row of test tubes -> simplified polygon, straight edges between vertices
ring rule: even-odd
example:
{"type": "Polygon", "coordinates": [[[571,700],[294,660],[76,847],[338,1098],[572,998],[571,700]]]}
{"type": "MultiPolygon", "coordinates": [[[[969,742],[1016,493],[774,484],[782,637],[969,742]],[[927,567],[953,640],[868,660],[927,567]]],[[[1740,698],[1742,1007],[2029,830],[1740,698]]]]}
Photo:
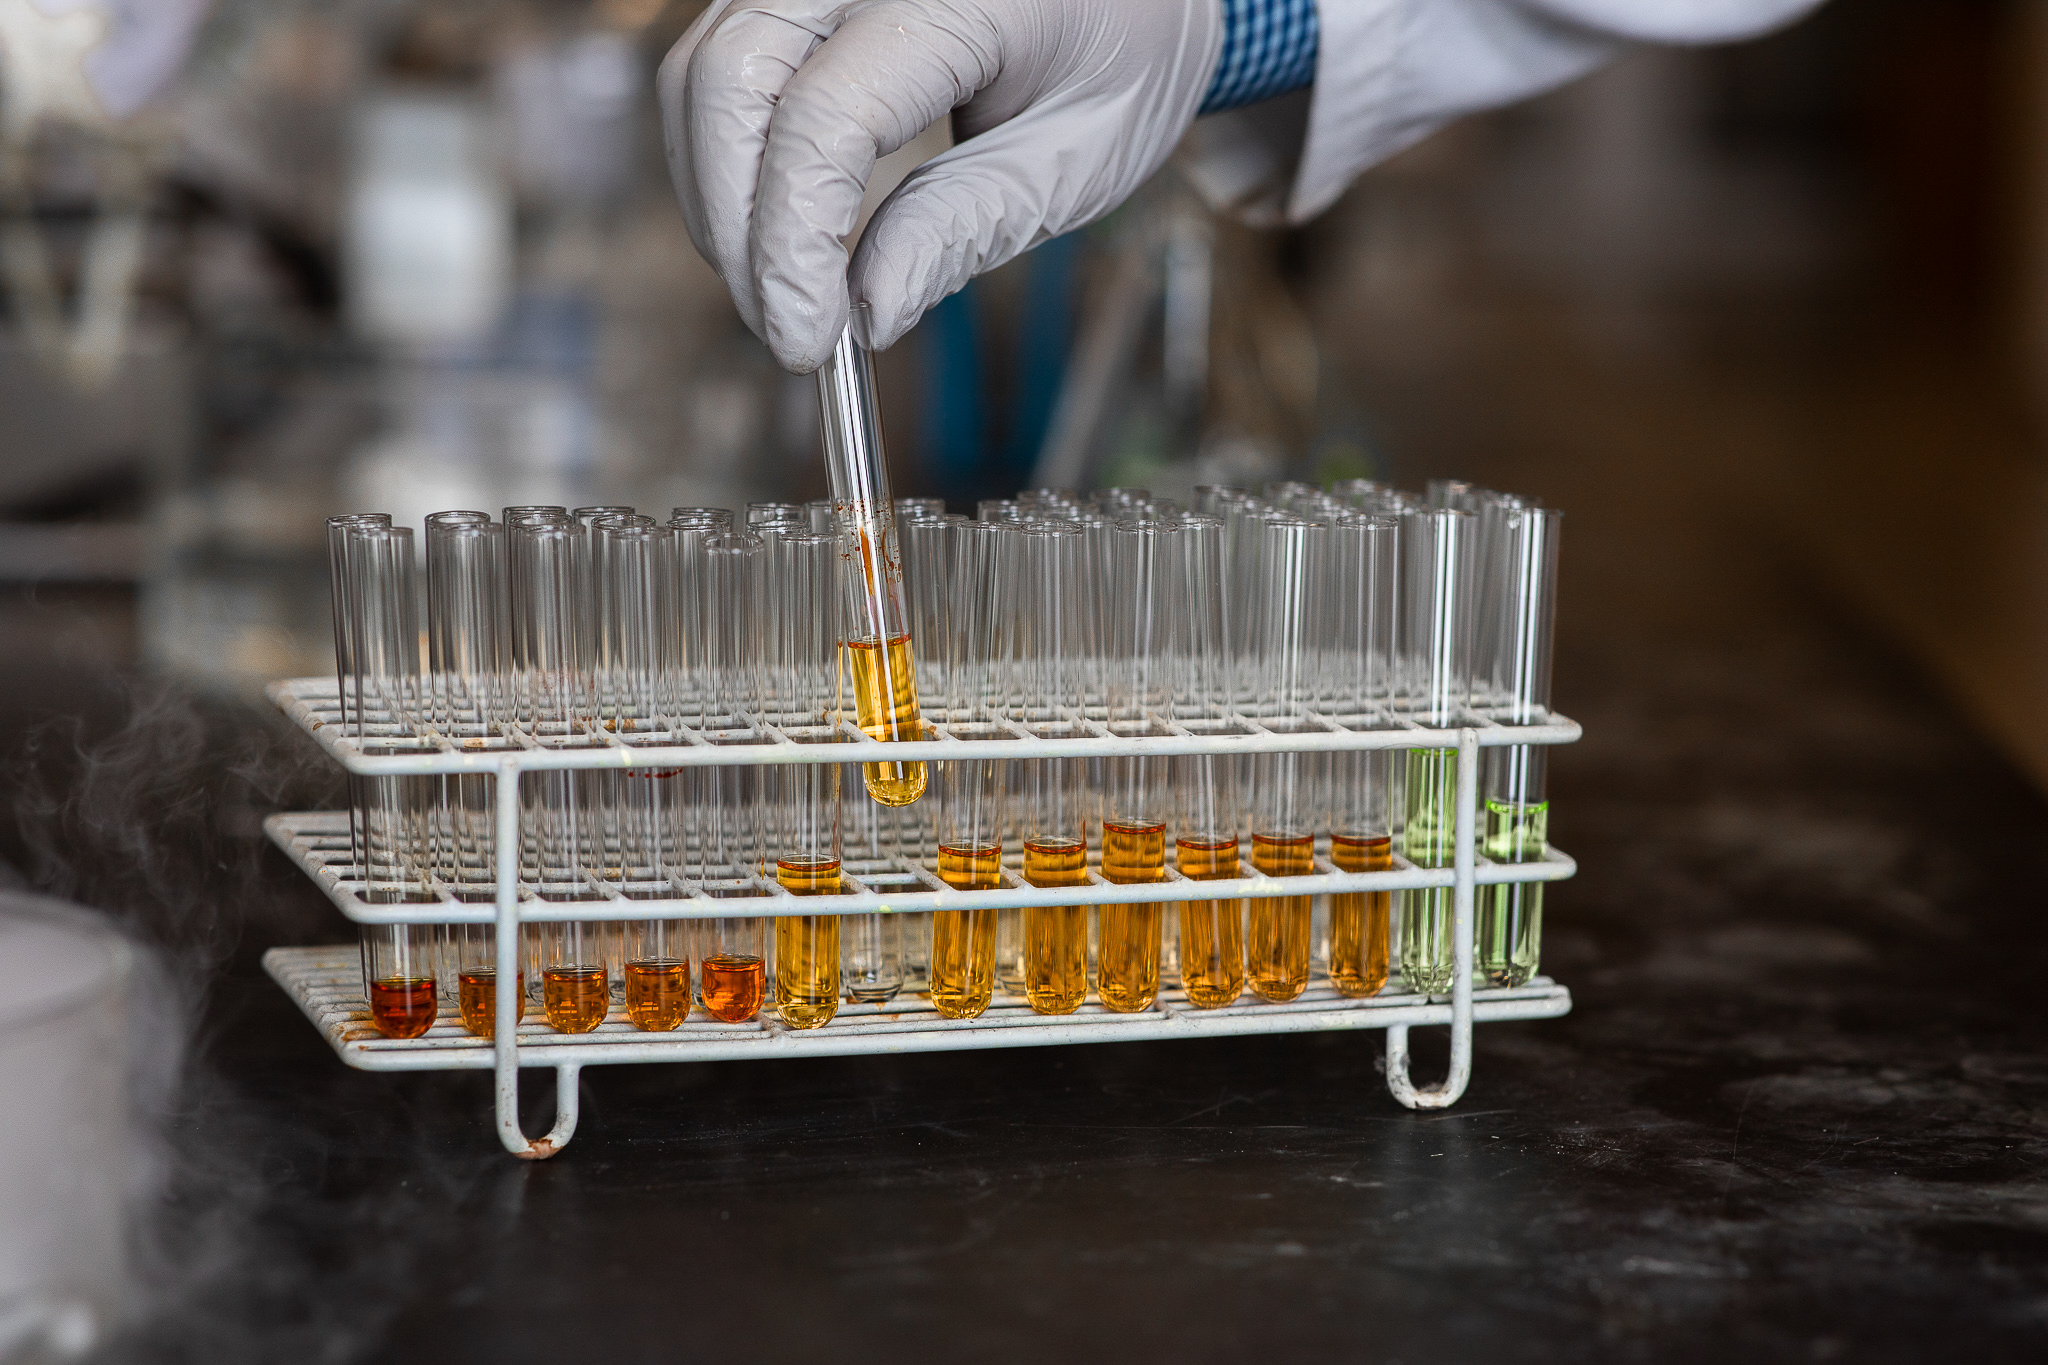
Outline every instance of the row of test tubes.
{"type": "MultiPolygon", "coordinates": [[[[833,742],[844,718],[878,739],[920,738],[933,720],[960,738],[1069,737],[1101,726],[1118,735],[1298,730],[1547,719],[1559,514],[1512,496],[1445,481],[1418,495],[1356,483],[1198,489],[1191,511],[1137,489],[1024,493],[960,517],[919,499],[847,515],[846,501],[677,509],[665,525],[618,507],[437,513],[425,524],[425,659],[412,532],[373,514],[330,523],[343,725],[369,751],[414,751],[432,733],[458,745],[667,745],[686,727],[712,743],[760,743],[770,725],[798,743],[833,742]],[[889,619],[875,617],[876,561],[895,600],[889,619]]],[[[1039,888],[1084,885],[1091,861],[1111,883],[1164,881],[1168,859],[1190,880],[1310,874],[1318,852],[1346,872],[1450,865],[1458,779],[1455,749],[1429,747],[1352,753],[879,763],[576,770],[521,775],[522,893],[542,901],[674,897],[690,887],[745,910],[769,882],[797,897],[838,892],[842,873],[909,859],[960,890],[998,886],[1005,868],[1039,888]]],[[[1397,962],[1408,990],[1447,992],[1452,970],[1450,892],[1427,891],[881,915],[533,923],[525,933],[522,1002],[562,1032],[588,1032],[609,1017],[665,1032],[692,1012],[735,1023],[771,1008],[791,1028],[824,1026],[846,1000],[878,1004],[916,990],[946,1017],[975,1018],[1002,992],[1056,1016],[1094,999],[1112,1011],[1145,1010],[1176,981],[1195,1008],[1298,998],[1317,969],[1344,996],[1380,992],[1397,962]]],[[[368,901],[495,900],[495,782],[488,775],[353,778],[351,836],[368,901]]],[[[452,1004],[471,1033],[491,1034],[496,943],[488,925],[366,927],[363,971],[374,1024],[390,1036],[417,1036],[452,1004]]],[[[1542,746],[1485,750],[1482,852],[1503,863],[1540,858],[1548,845],[1542,746]]],[[[1475,961],[1488,984],[1520,985],[1539,964],[1542,888],[1531,884],[1481,888],[1475,961]]]]}

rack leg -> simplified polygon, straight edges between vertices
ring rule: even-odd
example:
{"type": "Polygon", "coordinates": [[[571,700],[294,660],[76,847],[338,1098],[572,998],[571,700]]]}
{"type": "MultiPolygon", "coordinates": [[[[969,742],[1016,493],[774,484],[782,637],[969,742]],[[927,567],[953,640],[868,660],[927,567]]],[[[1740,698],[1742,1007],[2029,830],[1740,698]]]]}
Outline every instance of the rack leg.
{"type": "Polygon", "coordinates": [[[1456,1103],[1469,1085],[1472,1062],[1472,991],[1476,849],[1478,750],[1476,731],[1467,728],[1460,733],[1454,856],[1453,978],[1450,1065],[1447,1077],[1439,1086],[1418,1090],[1409,1074],[1408,1025],[1398,1025],[1387,1028],[1386,1073],[1389,1091],[1400,1105],[1412,1109],[1441,1109],[1456,1103]]]}
{"type": "Polygon", "coordinates": [[[516,1070],[508,1077],[500,1072],[497,1087],[497,1121],[501,1143],[514,1155],[527,1160],[542,1160],[557,1154],[572,1138],[578,1122],[578,1094],[580,1066],[572,1064],[557,1067],[556,1114],[554,1125],[544,1138],[530,1140],[523,1134],[518,1115],[518,1075],[516,1070]]]}

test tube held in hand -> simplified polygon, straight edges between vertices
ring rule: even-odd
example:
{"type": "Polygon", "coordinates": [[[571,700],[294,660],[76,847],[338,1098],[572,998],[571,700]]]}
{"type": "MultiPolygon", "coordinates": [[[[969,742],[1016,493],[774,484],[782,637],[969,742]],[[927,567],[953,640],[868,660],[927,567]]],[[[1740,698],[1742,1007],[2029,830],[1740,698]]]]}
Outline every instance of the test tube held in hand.
{"type": "MultiPolygon", "coordinates": [[[[916,670],[905,598],[902,565],[870,357],[855,339],[853,319],[831,354],[817,372],[827,470],[832,492],[841,566],[841,659],[858,726],[872,739],[885,742],[915,741],[922,737],[916,670]]],[[[886,806],[906,806],[923,796],[928,776],[922,761],[865,764],[863,778],[869,795],[886,806]]]]}

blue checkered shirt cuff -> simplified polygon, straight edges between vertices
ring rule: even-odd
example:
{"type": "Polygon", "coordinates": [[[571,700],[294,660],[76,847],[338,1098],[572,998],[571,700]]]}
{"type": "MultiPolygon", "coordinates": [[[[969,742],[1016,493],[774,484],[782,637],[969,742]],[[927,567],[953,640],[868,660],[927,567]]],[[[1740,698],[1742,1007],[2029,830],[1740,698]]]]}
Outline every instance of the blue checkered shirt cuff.
{"type": "Polygon", "coordinates": [[[1313,82],[1320,29],[1314,0],[1222,0],[1225,26],[1221,57],[1199,112],[1205,114],[1240,107],[1308,86],[1313,82]]]}

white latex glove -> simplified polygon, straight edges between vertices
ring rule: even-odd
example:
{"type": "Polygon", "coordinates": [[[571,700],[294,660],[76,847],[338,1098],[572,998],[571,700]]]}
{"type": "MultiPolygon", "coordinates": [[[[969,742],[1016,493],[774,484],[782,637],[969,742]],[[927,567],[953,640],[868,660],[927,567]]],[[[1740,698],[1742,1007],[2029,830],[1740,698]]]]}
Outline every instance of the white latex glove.
{"type": "Polygon", "coordinates": [[[867,345],[881,350],[900,338],[928,308],[979,274],[1047,239],[1106,215],[1159,168],[1191,122],[1212,78],[1222,40],[1221,0],[715,0],[663,62],[659,85],[670,168],[692,239],[726,282],[743,318],[788,370],[809,373],[828,355],[848,318],[849,290],[873,309],[867,345]],[[846,247],[875,161],[906,143],[951,109],[959,144],[917,169],[872,216],[849,266],[846,247]]]}

